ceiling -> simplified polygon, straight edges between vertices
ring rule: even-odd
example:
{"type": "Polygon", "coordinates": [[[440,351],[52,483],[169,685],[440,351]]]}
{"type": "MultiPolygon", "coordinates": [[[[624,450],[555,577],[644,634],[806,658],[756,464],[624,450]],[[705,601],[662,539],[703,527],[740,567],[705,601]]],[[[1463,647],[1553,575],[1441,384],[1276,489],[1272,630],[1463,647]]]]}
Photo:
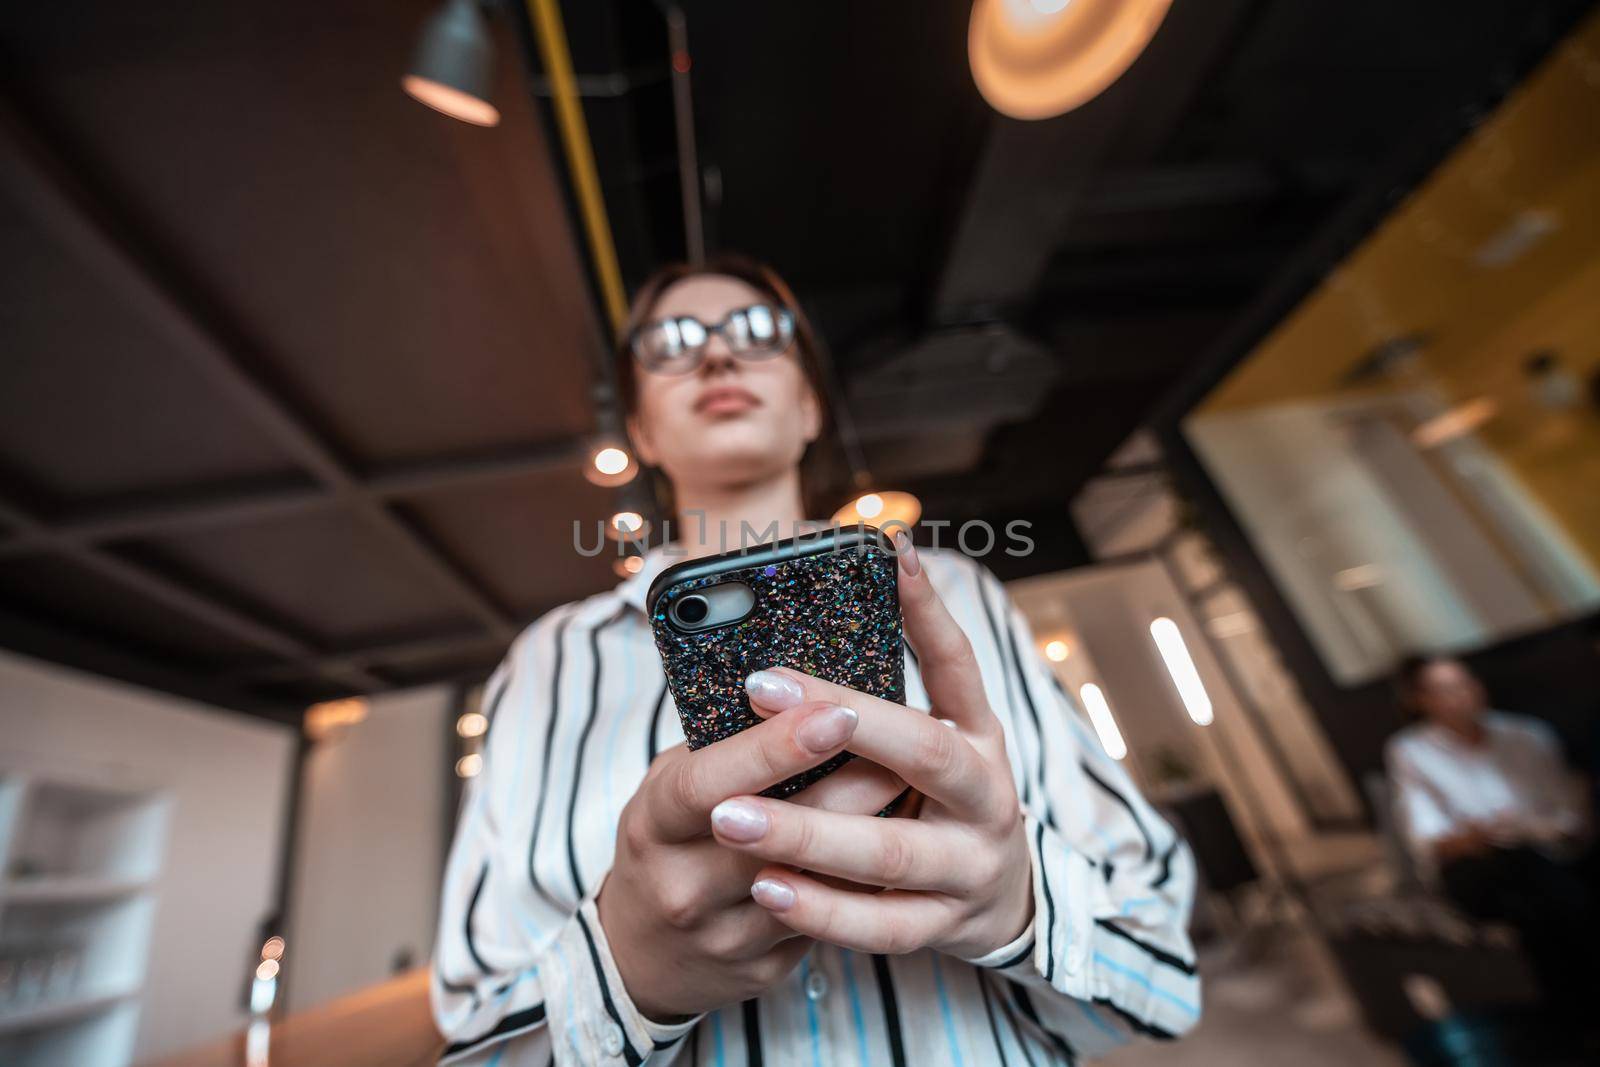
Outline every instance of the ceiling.
{"type": "MultiPolygon", "coordinates": [[[[119,5],[103,2],[18,7],[0,26],[0,338],[0,646],[261,714],[292,717],[307,701],[483,673],[528,619],[614,581],[607,563],[572,554],[571,521],[605,515],[612,500],[578,476],[604,339],[522,6],[496,16],[498,128],[469,128],[419,107],[396,87],[431,0],[119,5]]],[[[966,2],[686,4],[707,245],[763,256],[791,279],[829,341],[876,480],[921,493],[932,516],[1031,518],[1054,531],[1018,569],[1048,571],[1086,558],[1067,511],[1070,497],[1309,238],[1369,183],[1376,162],[1503,90],[1586,5],[1178,0],[1144,58],[1101,98],[1059,120],[1024,124],[992,115],[965,71],[966,2]]],[[[630,284],[685,249],[664,20],[648,0],[567,0],[563,8],[623,273],[630,284]]]]}

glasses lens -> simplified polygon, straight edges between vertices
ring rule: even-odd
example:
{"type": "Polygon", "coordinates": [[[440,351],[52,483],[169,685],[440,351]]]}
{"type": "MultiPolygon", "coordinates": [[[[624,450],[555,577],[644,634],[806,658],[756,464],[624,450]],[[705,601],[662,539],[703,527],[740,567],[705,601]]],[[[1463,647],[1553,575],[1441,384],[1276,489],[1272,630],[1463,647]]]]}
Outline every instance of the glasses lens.
{"type": "Polygon", "coordinates": [[[792,319],[787,311],[763,304],[759,304],[733,313],[729,317],[725,331],[730,348],[734,351],[760,355],[775,354],[786,349],[792,336],[792,319]]]}
{"type": "Polygon", "coordinates": [[[680,373],[691,369],[697,361],[706,341],[706,329],[697,321],[691,318],[677,318],[652,321],[642,325],[633,337],[632,346],[635,357],[646,369],[661,373],[680,373]]]}

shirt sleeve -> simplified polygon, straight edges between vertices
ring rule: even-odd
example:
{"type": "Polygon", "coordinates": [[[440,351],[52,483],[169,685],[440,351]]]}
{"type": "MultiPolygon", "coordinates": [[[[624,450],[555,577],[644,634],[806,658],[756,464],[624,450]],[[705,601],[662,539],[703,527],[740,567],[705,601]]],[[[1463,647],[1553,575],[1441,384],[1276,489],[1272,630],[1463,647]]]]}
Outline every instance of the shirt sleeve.
{"type": "Polygon", "coordinates": [[[1582,792],[1567,762],[1561,742],[1555,731],[1547,723],[1527,717],[1525,726],[1531,748],[1532,778],[1536,791],[1536,819],[1539,824],[1567,836],[1577,835],[1584,830],[1587,822],[1583,808],[1582,792]]]}
{"type": "Polygon", "coordinates": [[[591,897],[567,905],[530,879],[525,832],[546,788],[541,769],[554,645],[565,628],[545,620],[522,635],[485,687],[485,706],[491,719],[482,771],[469,784],[445,876],[431,986],[434,1020],[447,1042],[441,1064],[556,1065],[664,1065],[675,1059],[696,1019],[672,1026],[660,1025],[638,1013],[619,976],[591,897]]]}
{"type": "Polygon", "coordinates": [[[1036,654],[1029,626],[993,577],[984,571],[985,607],[998,622],[1011,695],[1013,734],[1028,787],[1019,786],[1033,871],[1035,919],[1015,942],[971,963],[1009,978],[1023,1017],[1065,1053],[1094,1058],[1139,1036],[1170,1040],[1192,1029],[1200,1017],[1200,988],[1187,928],[1195,887],[1194,861],[1185,843],[1145,800],[1119,763],[1109,757],[1086,729],[1077,708],[1045,661],[1036,654]]]}
{"type": "Polygon", "coordinates": [[[1435,862],[1432,848],[1437,841],[1457,831],[1460,825],[1440,801],[1437,787],[1429,781],[1417,763],[1406,737],[1402,735],[1390,741],[1386,751],[1386,763],[1392,791],[1395,818],[1399,829],[1420,868],[1431,873],[1435,862]]]}

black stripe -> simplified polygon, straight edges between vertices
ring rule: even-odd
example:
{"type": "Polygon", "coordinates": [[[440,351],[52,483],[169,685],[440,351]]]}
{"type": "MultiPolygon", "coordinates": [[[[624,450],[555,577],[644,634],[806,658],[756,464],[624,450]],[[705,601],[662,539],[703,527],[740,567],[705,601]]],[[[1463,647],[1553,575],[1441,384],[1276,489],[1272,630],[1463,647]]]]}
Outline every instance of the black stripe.
{"type": "Polygon", "coordinates": [[[1076,1063],[1076,1052],[1063,1036],[1043,1024],[1026,990],[1019,986],[1015,990],[1019,1007],[1025,1015],[1041,1032],[1045,1034],[1070,1063],[1076,1063]]]}
{"type": "Polygon", "coordinates": [[[658,737],[659,725],[669,689],[667,684],[664,680],[662,688],[654,707],[650,720],[646,743],[647,747],[647,766],[654,761],[659,752],[658,737]]]}
{"type": "Polygon", "coordinates": [[[743,1002],[742,1009],[746,1048],[746,1060],[748,1067],[759,1067],[763,1063],[763,1059],[758,1002],[755,998],[743,1002]]]}
{"type": "Polygon", "coordinates": [[[878,984],[885,1021],[885,1028],[890,1047],[891,1063],[898,1067],[905,1067],[906,1061],[897,998],[887,957],[875,954],[872,958],[875,978],[878,984]]]}
{"type": "Polygon", "coordinates": [[[975,975],[980,991],[986,1015],[991,1031],[1000,1064],[1004,1067],[1009,1067],[1009,1061],[1005,1054],[1001,1037],[995,1017],[990,995],[984,975],[980,972],[975,975]]]}
{"type": "MultiPolygon", "coordinates": [[[[1005,652],[998,625],[987,599],[981,570],[975,562],[971,567],[978,599],[988,624],[996,658],[999,664],[1007,700],[1007,713],[1015,725],[1014,699],[1010,674],[1005,667],[1005,652]]],[[[1032,779],[1026,767],[1026,755],[1019,750],[1018,757],[1023,766],[1021,802],[1025,808],[1030,806],[1032,779]]],[[[1035,720],[1035,737],[1039,767],[1039,778],[1042,790],[1043,773],[1042,768],[1042,747],[1037,744],[1040,739],[1037,730],[1038,724],[1035,720]]],[[[1015,731],[1020,744],[1020,728],[1015,731]]]]}
{"type": "Polygon", "coordinates": [[[1039,874],[1044,893],[1047,908],[1046,925],[1044,929],[1047,951],[1047,963],[1044,978],[1053,984],[1054,952],[1055,907],[1050,887],[1044,853],[1044,827],[1042,823],[1036,823],[1036,842],[1039,859],[1039,874]]]}
{"type": "Polygon", "coordinates": [[[467,950],[472,959],[481,972],[486,974],[490,972],[490,968],[484,961],[476,948],[473,930],[473,918],[489,872],[488,862],[485,861],[470,899],[464,922],[464,932],[467,950]]]}
{"type": "MultiPolygon", "coordinates": [[[[1030,1067],[1037,1067],[1037,1063],[1028,1047],[1028,1034],[1022,1023],[1017,1017],[1012,1008],[1011,1003],[1002,998],[1001,1005],[1004,1010],[1016,1036],[1024,1057],[1030,1067]]],[[[1010,985],[1014,999],[1020,986],[1010,985]]]]}
{"type": "Polygon", "coordinates": [[[999,963],[991,965],[993,969],[998,970],[1008,969],[1021,963],[1033,954],[1037,939],[1030,937],[1025,946],[1012,957],[999,963]]]}
{"type": "Polygon", "coordinates": [[[691,1030],[691,1043],[689,1056],[690,1063],[697,1066],[700,1062],[699,1035],[700,1028],[698,1024],[691,1030]]]}
{"type": "Polygon", "coordinates": [[[478,1037],[458,1042],[447,1047],[441,1054],[441,1060],[458,1054],[515,1031],[537,1026],[545,1021],[546,1013],[545,1007],[543,1003],[504,1017],[492,1030],[478,1037]]]}
{"type": "Polygon", "coordinates": [[[1171,862],[1179,847],[1181,840],[1175,839],[1173,843],[1162,856],[1161,861],[1160,873],[1152,884],[1152,888],[1161,888],[1169,881],[1171,873],[1171,862]]]}
{"type": "Polygon", "coordinates": [[[623,1048],[624,1058],[629,1067],[638,1067],[643,1062],[643,1058],[633,1047],[625,1026],[611,994],[609,980],[603,967],[596,943],[587,921],[580,909],[575,915],[587,944],[604,1005],[608,1014],[623,1036],[623,1048]]]}
{"type": "Polygon", "coordinates": [[[1190,976],[1196,975],[1196,970],[1194,963],[1185,960],[1174,954],[1147,943],[1105,918],[1096,918],[1096,925],[1131,943],[1159,962],[1190,976]]]}
{"type": "Polygon", "coordinates": [[[1136,1032],[1158,1040],[1175,1040],[1177,1035],[1142,1020],[1123,1009],[1107,998],[1101,997],[1095,997],[1093,1003],[1105,1006],[1110,1009],[1132,1029],[1136,1032]]]}
{"type": "MultiPolygon", "coordinates": [[[[1008,611],[1006,615],[1006,628],[1011,661],[1034,727],[1039,749],[1039,768],[1041,797],[1044,803],[1044,815],[1046,824],[1052,829],[1056,828],[1049,794],[1044,781],[1045,743],[1040,716],[1029,685],[1020,652],[1013,619],[1008,611]]],[[[1002,604],[1010,606],[1003,589],[1001,589],[1002,604]]]]}
{"type": "Polygon", "coordinates": [[[1091,780],[1126,809],[1139,831],[1144,842],[1145,850],[1144,858],[1146,862],[1152,861],[1156,853],[1154,841],[1130,801],[1095,772],[1087,761],[1080,760],[1080,765],[1091,780]]]}
{"type": "Polygon", "coordinates": [[[530,838],[528,861],[528,871],[530,882],[535,891],[557,910],[564,910],[539,880],[535,867],[535,859],[545,801],[549,791],[549,774],[560,707],[560,692],[564,650],[564,636],[574,612],[563,617],[556,627],[553,639],[555,652],[552,674],[551,695],[543,758],[543,766],[530,838]]]}
{"type": "Polygon", "coordinates": [[[575,828],[577,801],[587,743],[598,715],[602,673],[602,664],[600,652],[600,636],[603,630],[614,624],[630,608],[625,603],[610,617],[590,630],[590,647],[592,659],[590,707],[579,738],[572,776],[567,822],[567,848],[570,870],[576,899],[582,901],[585,890],[578,863],[575,828]]]}

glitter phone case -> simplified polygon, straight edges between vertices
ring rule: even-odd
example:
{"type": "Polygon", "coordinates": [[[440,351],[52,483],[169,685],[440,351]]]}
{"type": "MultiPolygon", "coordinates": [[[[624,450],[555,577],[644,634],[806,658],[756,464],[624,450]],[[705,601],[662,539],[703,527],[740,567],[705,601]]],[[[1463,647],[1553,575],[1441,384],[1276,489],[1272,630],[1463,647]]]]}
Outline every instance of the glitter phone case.
{"type": "MultiPolygon", "coordinates": [[[[752,672],[771,667],[787,667],[898,703],[904,703],[904,658],[895,559],[873,527],[849,527],[678,564],[662,572],[652,584],[647,601],[654,635],[689,748],[696,749],[731,736],[763,720],[749,706],[743,683],[752,672]],[[711,629],[686,632],[672,617],[675,599],[728,582],[743,582],[754,593],[754,604],[742,619],[711,629]]],[[[766,790],[765,796],[788,797],[853,758],[845,753],[766,790]]]]}

